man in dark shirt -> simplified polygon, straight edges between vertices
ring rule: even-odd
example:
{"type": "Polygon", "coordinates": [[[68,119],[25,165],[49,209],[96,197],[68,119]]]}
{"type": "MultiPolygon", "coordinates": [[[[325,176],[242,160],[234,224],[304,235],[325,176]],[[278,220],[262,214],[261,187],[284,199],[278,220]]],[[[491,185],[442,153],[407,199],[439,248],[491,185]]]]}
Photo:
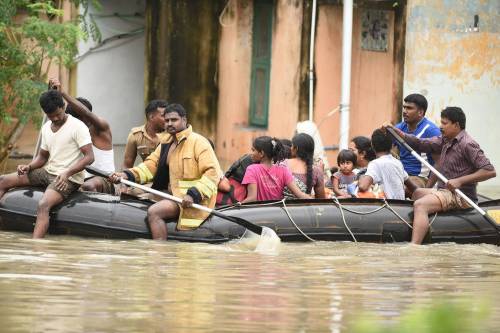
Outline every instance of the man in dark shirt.
{"type": "Polygon", "coordinates": [[[442,136],[425,139],[420,139],[412,135],[406,134],[400,130],[393,127],[405,141],[417,151],[421,153],[440,153],[440,162],[438,169],[449,181],[445,184],[439,181],[438,189],[422,188],[417,189],[413,194],[414,206],[414,215],[412,239],[412,243],[421,244],[429,228],[428,214],[456,209],[470,208],[469,206],[454,190],[458,188],[472,200],[477,201],[476,187],[478,182],[487,180],[496,176],[495,169],[478,144],[465,130],[466,116],[460,107],[447,107],[441,113],[441,128],[442,136]]]}

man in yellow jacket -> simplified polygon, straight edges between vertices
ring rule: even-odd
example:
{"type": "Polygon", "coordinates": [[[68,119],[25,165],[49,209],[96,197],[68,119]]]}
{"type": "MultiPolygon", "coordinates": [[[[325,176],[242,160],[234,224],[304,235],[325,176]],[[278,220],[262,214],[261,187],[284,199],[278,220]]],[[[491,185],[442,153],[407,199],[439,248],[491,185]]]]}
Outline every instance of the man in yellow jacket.
{"type": "Polygon", "coordinates": [[[164,219],[178,218],[177,229],[182,230],[196,229],[210,214],[190,207],[194,203],[200,204],[210,208],[214,208],[216,199],[218,183],[222,172],[219,163],[213,150],[207,139],[201,135],[193,132],[191,125],[187,125],[187,111],[179,104],[171,104],[166,107],[164,116],[167,135],[162,139],[161,143],[152,154],[147,157],[145,161],[136,167],[127,169],[122,172],[112,174],[110,178],[115,183],[119,182],[119,177],[143,184],[153,181],[152,188],[169,192],[184,200],[181,205],[169,200],[162,200],[149,207],[147,217],[153,239],[167,239],[167,230],[164,219]]]}

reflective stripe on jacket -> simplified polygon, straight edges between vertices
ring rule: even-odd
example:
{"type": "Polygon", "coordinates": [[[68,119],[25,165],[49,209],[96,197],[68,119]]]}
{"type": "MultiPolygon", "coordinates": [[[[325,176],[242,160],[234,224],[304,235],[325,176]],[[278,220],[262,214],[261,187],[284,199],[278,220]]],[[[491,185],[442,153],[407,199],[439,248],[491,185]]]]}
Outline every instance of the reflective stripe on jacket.
{"type": "MultiPolygon", "coordinates": [[[[170,186],[173,195],[180,198],[184,196],[189,188],[195,187],[201,195],[202,199],[200,204],[210,208],[214,208],[216,200],[217,188],[221,173],[221,168],[214,152],[210,144],[206,138],[192,131],[191,124],[186,129],[176,134],[178,144],[171,153],[171,155],[168,159],[170,186]]],[[[134,175],[135,181],[142,184],[151,182],[157,171],[160,158],[161,148],[160,144],[153,153],[147,157],[145,161],[136,167],[128,170],[134,175]]],[[[193,208],[187,208],[185,209],[181,207],[177,229],[184,230],[196,228],[207,218],[209,214],[200,210],[193,208]]],[[[163,139],[161,143],[171,143],[174,138],[170,135],[166,135],[163,139]]],[[[166,189],[169,184],[165,184],[166,189]]]]}

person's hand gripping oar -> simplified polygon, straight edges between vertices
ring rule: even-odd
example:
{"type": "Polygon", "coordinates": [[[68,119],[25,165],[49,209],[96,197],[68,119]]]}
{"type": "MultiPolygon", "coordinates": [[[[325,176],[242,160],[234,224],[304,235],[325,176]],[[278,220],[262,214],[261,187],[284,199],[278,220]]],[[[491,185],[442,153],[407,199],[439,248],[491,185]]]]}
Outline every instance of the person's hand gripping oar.
{"type": "MultiPolygon", "coordinates": [[[[257,246],[257,250],[266,248],[270,246],[275,247],[280,243],[280,239],[275,232],[275,231],[267,227],[263,227],[255,224],[242,218],[234,216],[230,216],[204,206],[193,203],[190,207],[204,211],[210,214],[237,224],[256,234],[260,235],[260,241],[257,246]],[[260,244],[260,242],[264,242],[267,244],[260,244]]],[[[183,200],[177,197],[151,188],[125,179],[119,178],[120,183],[151,193],[163,198],[182,204],[183,200]]],[[[94,167],[89,166],[85,169],[90,173],[99,176],[108,178],[111,174],[98,169],[94,167]]]]}
{"type": "MultiPolygon", "coordinates": [[[[450,181],[436,169],[426,160],[419,154],[407,143],[405,141],[393,126],[389,124],[384,124],[385,129],[403,146],[419,161],[429,168],[438,178],[446,184],[450,181]]],[[[455,188],[454,191],[462,198],[472,207],[478,212],[493,226],[496,231],[500,234],[500,231],[495,221],[481,208],[458,188],[455,188]]]]}

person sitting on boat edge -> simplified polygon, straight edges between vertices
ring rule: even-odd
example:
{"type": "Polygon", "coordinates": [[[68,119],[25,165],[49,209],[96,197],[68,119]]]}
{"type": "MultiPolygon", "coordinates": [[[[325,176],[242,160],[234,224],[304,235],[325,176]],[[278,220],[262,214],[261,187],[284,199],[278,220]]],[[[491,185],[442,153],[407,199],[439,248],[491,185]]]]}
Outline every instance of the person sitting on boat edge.
{"type": "Polygon", "coordinates": [[[333,179],[332,184],[334,195],[338,198],[350,198],[352,195],[348,193],[348,186],[354,183],[356,179],[357,175],[353,171],[355,165],[357,160],[357,156],[353,151],[348,149],[345,149],[340,151],[337,157],[337,163],[340,170],[334,173],[332,176],[333,179]]]}
{"type": "Polygon", "coordinates": [[[271,200],[279,200],[283,199],[283,191],[286,185],[290,189],[291,193],[297,197],[303,199],[310,199],[311,196],[301,191],[295,183],[292,174],[288,168],[281,163],[285,158],[286,151],[279,139],[266,136],[262,136],[255,139],[252,146],[252,160],[257,163],[247,167],[242,183],[243,185],[247,185],[247,196],[242,202],[247,202],[271,200]]]}
{"type": "Polygon", "coordinates": [[[212,209],[215,205],[218,183],[222,172],[215,154],[210,144],[206,138],[192,130],[192,126],[187,124],[187,111],[179,104],[169,104],[164,113],[167,135],[163,138],[161,143],[151,155],[147,157],[145,161],[134,168],[126,169],[122,172],[115,172],[109,177],[113,182],[118,183],[120,177],[139,183],[153,182],[152,188],[159,190],[166,190],[174,195],[183,199],[181,205],[169,200],[162,200],[148,207],[147,218],[153,239],[167,239],[167,228],[164,220],[178,218],[177,225],[177,230],[188,230],[197,228],[207,218],[209,214],[203,211],[190,207],[194,202],[212,209]]]}
{"type": "Polygon", "coordinates": [[[161,136],[165,135],[165,124],[164,113],[168,104],[166,100],[159,99],[149,101],[145,109],[146,122],[144,125],[132,128],[128,135],[124,153],[123,166],[125,168],[133,168],[137,156],[140,156],[142,163],[155,150],[160,142],[161,136]]]}
{"type": "Polygon", "coordinates": [[[405,200],[404,184],[411,190],[414,190],[416,187],[409,178],[400,161],[391,155],[392,141],[390,134],[385,132],[381,129],[376,129],[373,133],[371,139],[372,146],[377,158],[369,163],[366,173],[360,177],[358,182],[359,192],[367,192],[373,184],[377,184],[382,187],[383,192],[386,199],[394,199],[405,200]]]}
{"type": "Polygon", "coordinates": [[[83,122],[65,113],[63,96],[60,92],[52,89],[40,95],[40,104],[49,120],[41,127],[41,144],[39,152],[28,165],[17,165],[17,173],[0,176],[0,199],[10,188],[25,186],[38,186],[46,188],[37,208],[36,222],[33,233],[33,238],[44,238],[49,226],[49,213],[51,209],[67,198],[80,187],[84,180],[84,168],[94,161],[91,138],[89,130],[83,122]]]}
{"type": "MultiPolygon", "coordinates": [[[[290,150],[291,158],[286,159],[284,163],[292,173],[295,183],[302,192],[311,195],[314,193],[314,197],[320,199],[325,198],[324,180],[323,171],[318,166],[314,165],[314,153],[315,143],[313,138],[309,135],[305,133],[299,133],[294,136],[291,141],[291,146],[290,150]]],[[[285,187],[283,194],[285,198],[297,198],[291,192],[288,187],[285,187]]],[[[283,139],[279,141],[283,143],[283,139]]]]}
{"type": "MultiPolygon", "coordinates": [[[[441,136],[441,132],[438,126],[437,126],[425,116],[428,104],[427,100],[422,94],[410,94],[404,98],[402,115],[403,121],[394,126],[407,134],[412,134],[419,138],[429,138],[437,136],[441,136]]],[[[397,141],[393,141],[398,149],[399,153],[400,159],[406,172],[408,173],[409,177],[416,186],[421,188],[428,187],[427,184],[430,174],[430,169],[421,162],[416,159],[404,146],[400,145],[397,141]]],[[[434,159],[430,153],[423,153],[422,157],[434,166],[434,159]]]]}
{"type": "MultiPolygon", "coordinates": [[[[92,166],[111,173],[115,170],[111,128],[108,122],[103,118],[98,116],[92,112],[92,104],[86,99],[81,97],[75,98],[71,96],[64,90],[62,85],[57,78],[50,78],[49,85],[54,89],[60,91],[64,99],[67,103],[66,112],[84,123],[88,128],[91,136],[94,159],[92,166]]],[[[105,193],[114,195],[116,192],[114,184],[104,177],[95,176],[90,174],[85,171],[85,180],[81,187],[81,190],[88,191],[105,193]]]]}
{"type": "Polygon", "coordinates": [[[446,184],[438,181],[438,189],[420,188],[415,191],[412,198],[414,202],[414,213],[412,237],[412,243],[421,244],[427,234],[429,227],[428,215],[437,212],[443,212],[455,209],[469,208],[468,204],[454,190],[459,189],[472,200],[477,202],[477,183],[496,177],[495,169],[477,142],[465,131],[466,125],[466,115],[460,107],[446,107],[441,113],[441,128],[442,136],[425,139],[420,139],[412,135],[407,134],[391,125],[387,124],[385,127],[389,126],[396,130],[401,137],[415,150],[422,153],[440,153],[438,171],[449,180],[446,184]]]}
{"type": "Polygon", "coordinates": [[[357,158],[356,163],[356,168],[352,171],[358,176],[365,173],[368,165],[370,161],[375,160],[376,156],[371,144],[371,140],[367,137],[363,136],[356,136],[350,141],[349,146],[349,150],[351,150],[356,154],[357,158]]]}

